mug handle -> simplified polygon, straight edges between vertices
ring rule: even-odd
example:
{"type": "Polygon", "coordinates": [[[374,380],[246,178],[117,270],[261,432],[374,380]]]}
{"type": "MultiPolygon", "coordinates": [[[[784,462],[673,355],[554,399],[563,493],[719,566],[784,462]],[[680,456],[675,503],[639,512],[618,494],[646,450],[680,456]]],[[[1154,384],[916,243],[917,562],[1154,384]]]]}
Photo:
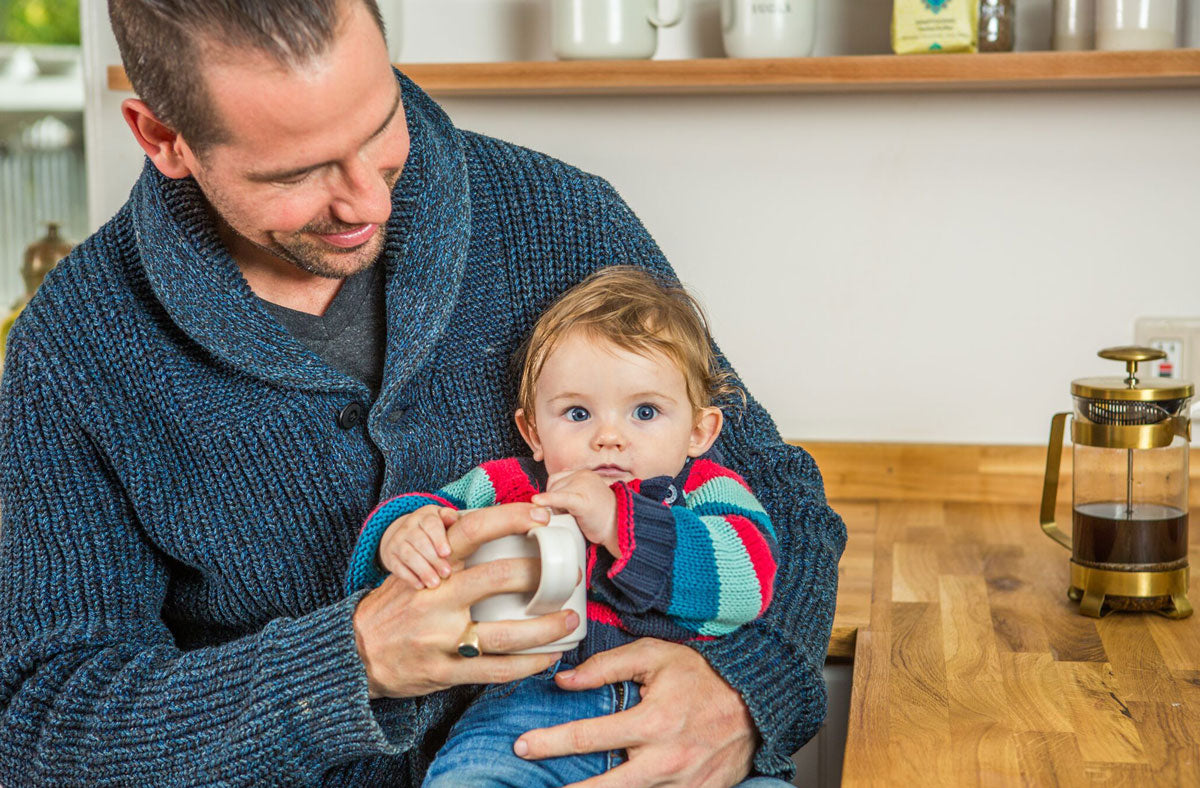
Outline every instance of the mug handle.
{"type": "Polygon", "coordinates": [[[655,0],[656,10],[648,16],[648,21],[654,26],[659,28],[666,27],[671,27],[680,23],[685,13],[686,7],[686,0],[675,0],[678,4],[677,13],[669,17],[665,18],[658,15],[657,8],[660,0],[655,0]]]}
{"type": "Polygon", "coordinates": [[[560,527],[539,526],[530,531],[528,535],[537,539],[540,553],[541,576],[538,587],[525,609],[526,615],[535,616],[555,612],[562,609],[581,580],[576,558],[576,541],[571,531],[560,527]]]}

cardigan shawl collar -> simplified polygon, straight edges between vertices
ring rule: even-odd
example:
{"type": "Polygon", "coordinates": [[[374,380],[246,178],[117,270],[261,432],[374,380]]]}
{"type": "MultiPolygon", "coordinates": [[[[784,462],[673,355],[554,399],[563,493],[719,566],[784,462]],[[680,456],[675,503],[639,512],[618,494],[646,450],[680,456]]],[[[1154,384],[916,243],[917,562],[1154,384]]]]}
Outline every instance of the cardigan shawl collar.
{"type": "MultiPolygon", "coordinates": [[[[288,387],[318,391],[366,387],[332,368],[290,334],[260,304],[218,236],[209,205],[193,178],[169,180],[148,162],[131,195],[133,225],[140,261],[154,294],[177,326],[211,353],[248,374],[288,387]]],[[[387,345],[381,401],[389,401],[423,361],[448,323],[465,268],[470,237],[471,211],[466,161],[461,136],[442,109],[407,78],[397,72],[412,149],[394,191],[381,263],[385,265],[387,312],[387,345]]]]}

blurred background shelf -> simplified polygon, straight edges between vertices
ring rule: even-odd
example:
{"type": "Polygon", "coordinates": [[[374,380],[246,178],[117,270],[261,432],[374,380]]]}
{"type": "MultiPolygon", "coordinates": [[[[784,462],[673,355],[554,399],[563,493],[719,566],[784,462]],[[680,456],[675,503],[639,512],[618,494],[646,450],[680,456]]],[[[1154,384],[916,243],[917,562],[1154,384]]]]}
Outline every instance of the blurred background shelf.
{"type": "Polygon", "coordinates": [[[76,46],[30,45],[0,43],[0,113],[44,113],[83,112],[84,94],[80,49],[76,46]]]}
{"type": "MultiPolygon", "coordinates": [[[[1200,48],[1136,52],[1028,52],[964,55],[880,55],[758,60],[718,58],[679,60],[493,62],[485,63],[405,63],[398,66],[431,94],[443,96],[488,95],[618,95],[750,92],[869,92],[963,90],[1046,90],[1200,87],[1200,48]]],[[[108,67],[109,89],[127,91],[132,89],[120,65],[108,67]]]]}

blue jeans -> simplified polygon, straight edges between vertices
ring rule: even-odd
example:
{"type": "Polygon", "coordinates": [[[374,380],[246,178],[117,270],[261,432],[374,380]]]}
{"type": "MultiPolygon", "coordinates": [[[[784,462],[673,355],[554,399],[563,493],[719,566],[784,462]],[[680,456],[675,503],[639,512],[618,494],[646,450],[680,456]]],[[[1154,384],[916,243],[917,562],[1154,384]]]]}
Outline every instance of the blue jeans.
{"type": "Polygon", "coordinates": [[[522,788],[540,786],[559,787],[600,774],[625,761],[624,750],[528,761],[513,754],[513,745],[520,736],[530,730],[618,712],[635,705],[640,699],[638,685],[629,681],[584,691],[563,691],[552,681],[556,670],[568,667],[561,662],[546,671],[516,682],[489,686],[460,717],[427,773],[422,788],[473,788],[477,786],[522,788]]]}
{"type": "MultiPolygon", "coordinates": [[[[512,748],[518,737],[530,730],[618,712],[631,707],[641,700],[638,685],[630,681],[589,690],[567,691],[559,689],[552,679],[556,671],[568,667],[560,663],[546,671],[516,682],[489,686],[463,714],[453,727],[446,742],[437,754],[421,788],[534,788],[541,786],[556,788],[599,775],[625,761],[625,752],[621,750],[528,761],[515,755],[512,748]]],[[[788,788],[786,783],[768,778],[752,778],[741,785],[747,788],[788,788]]]]}

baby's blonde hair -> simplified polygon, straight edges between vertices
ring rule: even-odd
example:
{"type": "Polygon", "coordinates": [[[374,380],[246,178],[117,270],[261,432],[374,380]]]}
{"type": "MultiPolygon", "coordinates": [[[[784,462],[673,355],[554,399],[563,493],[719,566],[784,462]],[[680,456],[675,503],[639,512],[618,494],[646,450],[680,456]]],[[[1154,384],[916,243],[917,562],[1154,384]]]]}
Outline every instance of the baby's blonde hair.
{"type": "Polygon", "coordinates": [[[713,352],[711,338],[703,312],[696,300],[679,283],[661,283],[643,269],[625,265],[606,267],[591,275],[562,295],[539,319],[517,356],[521,364],[518,389],[518,404],[530,422],[534,422],[534,390],[547,358],[563,338],[575,332],[582,332],[591,338],[605,340],[619,348],[643,356],[657,353],[666,357],[682,372],[693,411],[709,406],[725,396],[745,397],[731,374],[721,369],[713,352]]]}

